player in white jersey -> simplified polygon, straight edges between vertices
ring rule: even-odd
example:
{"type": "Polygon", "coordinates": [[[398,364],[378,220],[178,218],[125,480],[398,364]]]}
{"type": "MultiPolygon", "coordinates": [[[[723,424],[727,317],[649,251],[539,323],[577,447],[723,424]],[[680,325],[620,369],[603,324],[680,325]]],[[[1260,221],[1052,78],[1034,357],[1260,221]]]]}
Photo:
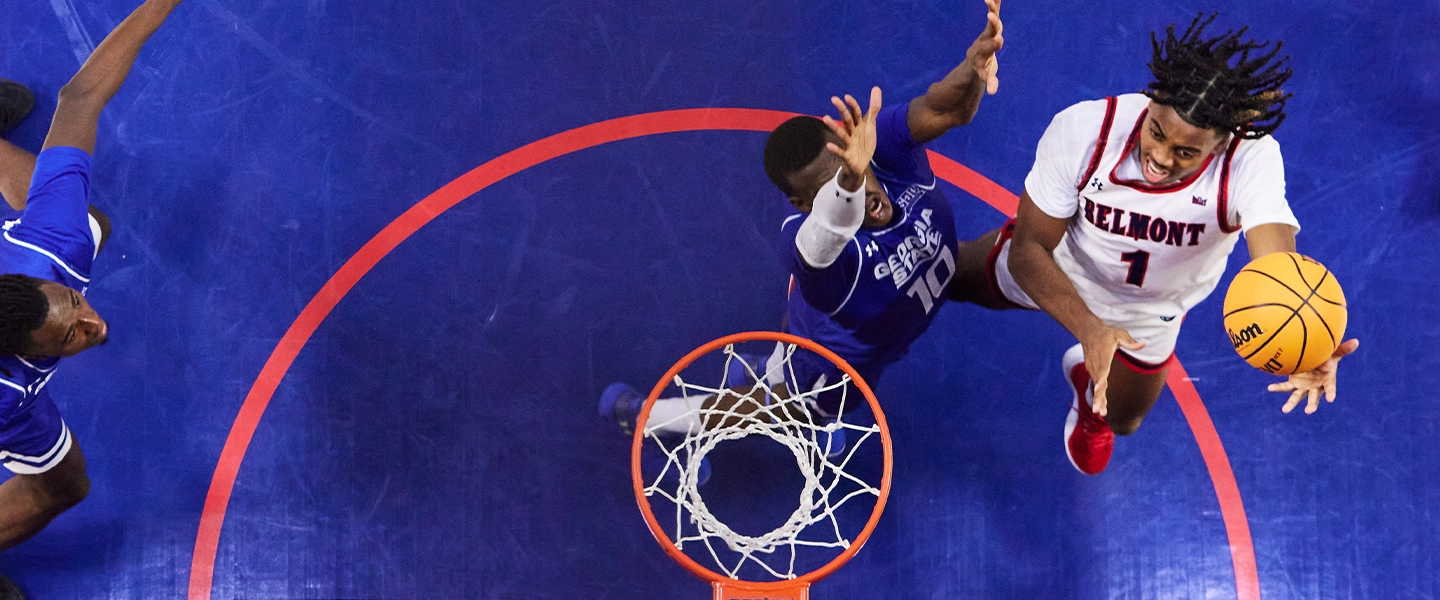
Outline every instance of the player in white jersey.
{"type": "MultiPolygon", "coordinates": [[[[1152,35],[1154,81],[1146,92],[1080,103],[1058,113],[1041,139],[1015,222],[1002,230],[991,267],[995,290],[1018,307],[1044,310],[1074,334],[1081,343],[1067,351],[1063,364],[1075,397],[1065,431],[1067,456],[1080,471],[1096,475],[1108,465],[1115,434],[1132,434],[1159,397],[1184,315],[1216,288],[1241,231],[1252,259],[1274,252],[1295,251],[1299,225],[1286,202],[1283,165],[1278,143],[1268,135],[1283,121],[1287,94],[1279,88],[1292,75],[1285,58],[1275,60],[1280,46],[1241,40],[1244,29],[1207,39],[1201,36],[1213,17],[1196,19],[1178,38],[1170,26],[1163,42],[1152,35]],[[1112,358],[1129,368],[1111,370],[1112,358]]],[[[1307,395],[1306,414],[1315,412],[1321,393],[1333,402],[1336,362],[1359,345],[1349,339],[1322,366],[1269,387],[1271,391],[1292,392],[1282,410],[1288,413],[1307,395]]]]}

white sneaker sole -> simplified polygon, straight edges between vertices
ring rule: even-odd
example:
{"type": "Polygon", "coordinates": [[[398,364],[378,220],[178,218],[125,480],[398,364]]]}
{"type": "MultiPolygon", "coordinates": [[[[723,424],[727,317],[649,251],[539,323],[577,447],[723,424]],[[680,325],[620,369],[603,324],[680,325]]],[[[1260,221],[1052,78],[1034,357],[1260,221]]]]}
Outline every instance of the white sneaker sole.
{"type": "Polygon", "coordinates": [[[1077,464],[1072,454],[1069,441],[1078,422],[1078,402],[1082,401],[1071,378],[1073,368],[1084,361],[1083,349],[1077,344],[1066,351],[1062,361],[1062,375],[1066,385],[1072,394],[1072,401],[1064,429],[1063,444],[1067,458],[1076,470],[1085,473],[1077,464]]]}

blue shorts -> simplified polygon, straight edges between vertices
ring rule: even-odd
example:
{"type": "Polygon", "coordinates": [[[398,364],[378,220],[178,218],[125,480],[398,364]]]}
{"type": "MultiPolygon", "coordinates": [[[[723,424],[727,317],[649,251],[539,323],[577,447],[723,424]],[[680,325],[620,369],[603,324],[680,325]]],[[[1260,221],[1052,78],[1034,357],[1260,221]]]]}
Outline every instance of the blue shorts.
{"type": "Polygon", "coordinates": [[[0,428],[0,463],[15,474],[37,474],[50,470],[67,455],[73,444],[72,436],[46,389],[42,389],[36,396],[25,401],[11,412],[9,417],[0,428]]]}

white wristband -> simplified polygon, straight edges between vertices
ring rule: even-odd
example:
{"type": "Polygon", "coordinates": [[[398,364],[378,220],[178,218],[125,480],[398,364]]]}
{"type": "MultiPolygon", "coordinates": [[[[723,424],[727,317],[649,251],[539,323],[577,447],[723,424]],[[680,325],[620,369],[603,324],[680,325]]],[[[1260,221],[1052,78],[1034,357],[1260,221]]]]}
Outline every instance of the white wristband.
{"type": "Polygon", "coordinates": [[[838,182],[841,171],[837,170],[836,176],[824,185],[812,203],[810,215],[800,226],[796,239],[797,248],[806,264],[819,269],[832,265],[861,226],[865,216],[865,181],[863,177],[859,189],[853,192],[844,189],[838,182]]]}

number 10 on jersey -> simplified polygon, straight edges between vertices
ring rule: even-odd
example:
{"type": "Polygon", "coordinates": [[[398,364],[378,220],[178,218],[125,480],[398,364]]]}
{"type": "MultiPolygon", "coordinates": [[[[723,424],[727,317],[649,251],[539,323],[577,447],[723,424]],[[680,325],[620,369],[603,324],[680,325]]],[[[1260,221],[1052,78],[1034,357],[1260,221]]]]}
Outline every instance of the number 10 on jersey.
{"type": "Polygon", "coordinates": [[[943,297],[947,287],[955,273],[955,262],[953,254],[949,246],[945,245],[922,277],[916,277],[911,285],[907,290],[907,295],[919,298],[927,315],[934,309],[935,299],[943,297]],[[943,263],[947,272],[942,282],[937,271],[943,263]]]}

